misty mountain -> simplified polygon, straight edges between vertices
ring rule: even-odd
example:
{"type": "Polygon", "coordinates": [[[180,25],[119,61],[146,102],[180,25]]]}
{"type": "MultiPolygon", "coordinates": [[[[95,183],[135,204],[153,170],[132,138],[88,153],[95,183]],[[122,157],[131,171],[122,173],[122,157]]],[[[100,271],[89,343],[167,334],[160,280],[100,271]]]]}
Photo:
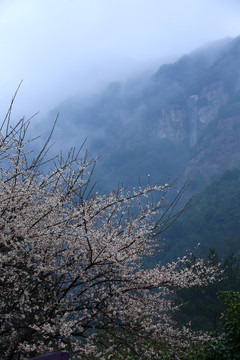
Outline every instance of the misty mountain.
{"type": "Polygon", "coordinates": [[[240,167],[240,147],[239,143],[240,123],[240,37],[233,39],[227,39],[210,44],[182,57],[174,63],[162,65],[152,77],[147,76],[127,82],[113,82],[101,93],[86,99],[75,98],[67,99],[49,114],[51,118],[56,111],[61,113],[55,136],[57,142],[66,145],[80,145],[84,138],[88,137],[87,145],[91,157],[101,155],[96,168],[95,176],[101,191],[108,190],[122,181],[127,185],[137,185],[139,175],[144,181],[149,173],[153,181],[164,182],[168,179],[178,178],[179,186],[185,181],[191,180],[190,191],[197,191],[213,180],[217,175],[226,170],[240,167]]]}

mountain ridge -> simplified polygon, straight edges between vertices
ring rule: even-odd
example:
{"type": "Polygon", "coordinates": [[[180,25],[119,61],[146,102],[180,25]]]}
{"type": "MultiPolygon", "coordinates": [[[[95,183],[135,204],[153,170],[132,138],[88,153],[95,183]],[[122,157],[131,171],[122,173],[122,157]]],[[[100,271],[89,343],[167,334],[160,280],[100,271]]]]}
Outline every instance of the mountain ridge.
{"type": "MultiPolygon", "coordinates": [[[[240,166],[240,152],[238,140],[240,132],[240,37],[233,39],[225,39],[202,47],[193,52],[182,57],[174,63],[162,65],[156,73],[147,80],[128,83],[115,82],[109,85],[104,92],[88,100],[87,104],[77,99],[69,100],[61,104],[58,109],[62,117],[68,120],[67,126],[69,130],[68,142],[75,143],[80,140],[81,133],[89,138],[89,152],[95,156],[103,155],[96,169],[96,177],[99,183],[99,187],[109,189],[121,181],[131,186],[136,184],[139,176],[144,177],[148,174],[152,174],[153,180],[160,182],[167,178],[178,178],[180,183],[192,179],[191,191],[197,191],[210,182],[220,173],[228,169],[240,166]]],[[[64,131],[65,123],[60,124],[60,130],[64,131]]]]}

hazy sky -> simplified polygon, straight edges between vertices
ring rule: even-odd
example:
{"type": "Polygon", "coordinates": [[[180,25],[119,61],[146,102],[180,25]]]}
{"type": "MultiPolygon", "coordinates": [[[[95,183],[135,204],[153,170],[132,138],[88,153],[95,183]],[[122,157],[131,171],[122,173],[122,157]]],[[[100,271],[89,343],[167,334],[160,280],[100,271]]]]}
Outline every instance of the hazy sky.
{"type": "Polygon", "coordinates": [[[70,95],[91,90],[108,81],[120,79],[124,79],[137,70],[142,69],[149,64],[154,63],[164,57],[186,53],[212,40],[240,35],[240,0],[232,0],[4,0],[0,0],[0,40],[1,48],[0,65],[1,72],[0,105],[4,112],[20,80],[24,80],[20,93],[16,102],[16,109],[23,115],[39,111],[43,113],[70,95]]]}

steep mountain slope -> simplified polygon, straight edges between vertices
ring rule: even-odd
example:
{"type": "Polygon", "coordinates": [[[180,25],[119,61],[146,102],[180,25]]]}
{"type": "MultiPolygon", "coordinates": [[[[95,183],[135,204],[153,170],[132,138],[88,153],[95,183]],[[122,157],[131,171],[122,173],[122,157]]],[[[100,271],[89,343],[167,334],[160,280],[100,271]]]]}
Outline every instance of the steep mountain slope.
{"type": "Polygon", "coordinates": [[[101,190],[108,189],[122,181],[129,185],[137,184],[138,175],[145,179],[147,174],[151,174],[153,180],[164,181],[168,178],[178,178],[180,184],[187,180],[192,179],[190,190],[195,192],[213,180],[215,176],[225,170],[240,166],[240,147],[239,143],[240,131],[240,37],[233,39],[228,39],[211,44],[181,58],[175,63],[161,66],[157,73],[151,78],[128,83],[113,83],[101,94],[85,101],[77,99],[67,100],[58,107],[63,121],[58,128],[59,137],[66,132],[66,119],[69,133],[69,143],[79,144],[86,135],[89,139],[88,145],[91,155],[102,155],[96,170],[96,176],[101,190]]]}

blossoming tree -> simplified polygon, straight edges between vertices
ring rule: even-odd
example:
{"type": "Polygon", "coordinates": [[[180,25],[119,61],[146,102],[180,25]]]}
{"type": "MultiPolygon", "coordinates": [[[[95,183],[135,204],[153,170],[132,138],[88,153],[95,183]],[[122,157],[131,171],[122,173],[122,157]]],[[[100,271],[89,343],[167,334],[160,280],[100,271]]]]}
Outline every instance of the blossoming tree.
{"type": "Polygon", "coordinates": [[[32,142],[27,138],[29,122],[23,119],[11,127],[9,112],[1,129],[0,148],[0,283],[0,355],[3,360],[17,359],[35,356],[48,351],[65,349],[71,352],[75,359],[126,359],[135,356],[139,359],[149,359],[166,350],[177,354],[195,337],[187,328],[177,329],[171,318],[171,299],[176,289],[205,284],[215,278],[216,268],[206,266],[202,259],[189,266],[187,257],[168,264],[149,269],[143,268],[142,261],[146,255],[154,254],[156,229],[162,231],[171,216],[173,204],[165,205],[165,195],[171,187],[166,184],[162,186],[148,184],[145,188],[128,191],[120,186],[107,195],[93,194],[89,189],[93,161],[88,162],[72,149],[65,159],[62,155],[46,163],[45,158],[50,137],[35,159],[28,151],[32,142]],[[161,193],[157,205],[144,199],[155,192],[161,193]]]}

